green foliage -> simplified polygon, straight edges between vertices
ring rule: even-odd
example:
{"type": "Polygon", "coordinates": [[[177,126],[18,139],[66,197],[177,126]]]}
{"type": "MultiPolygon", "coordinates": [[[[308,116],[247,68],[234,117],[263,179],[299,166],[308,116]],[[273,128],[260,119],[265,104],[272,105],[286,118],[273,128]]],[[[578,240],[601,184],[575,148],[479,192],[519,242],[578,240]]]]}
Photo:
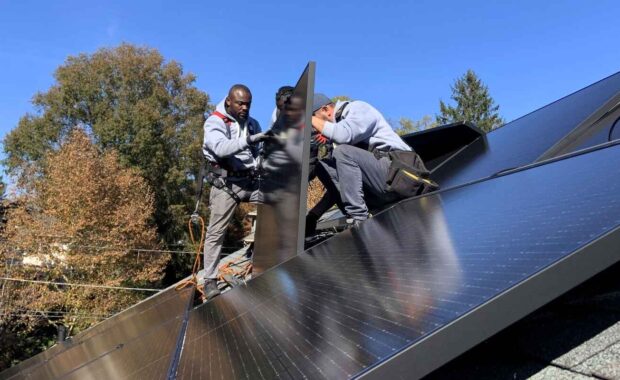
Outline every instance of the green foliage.
{"type": "Polygon", "coordinates": [[[402,136],[411,133],[416,132],[435,127],[439,124],[429,115],[424,115],[422,119],[418,120],[413,120],[405,117],[401,117],[399,121],[400,127],[395,129],[396,133],[402,136]]]}
{"type": "Polygon", "coordinates": [[[331,98],[332,102],[337,103],[335,102],[342,101],[349,101],[353,100],[349,97],[345,95],[338,95],[340,96],[335,96],[331,98]]]}
{"type": "Polygon", "coordinates": [[[451,87],[452,92],[451,99],[457,103],[455,107],[446,104],[440,100],[440,115],[437,115],[436,119],[439,124],[445,124],[458,121],[472,122],[485,132],[488,132],[502,125],[504,121],[498,113],[499,105],[496,105],[487,88],[478,77],[473,70],[469,69],[462,77],[457,79],[451,87]]]}
{"type": "Polygon", "coordinates": [[[207,95],[194,86],[195,77],[191,74],[184,74],[181,65],[174,61],[166,61],[157,50],[124,44],[115,48],[98,50],[94,53],[71,56],[55,72],[56,83],[45,92],[35,94],[33,101],[38,113],[23,116],[16,127],[5,137],[4,146],[7,171],[22,183],[31,181],[31,177],[39,175],[46,152],[57,149],[73,129],[79,126],[85,130],[100,149],[113,148],[119,152],[120,161],[124,166],[137,168],[155,193],[155,218],[159,234],[166,243],[174,243],[185,238],[185,226],[187,210],[193,209],[193,183],[202,161],[201,147],[203,135],[204,112],[209,108],[207,95]]]}

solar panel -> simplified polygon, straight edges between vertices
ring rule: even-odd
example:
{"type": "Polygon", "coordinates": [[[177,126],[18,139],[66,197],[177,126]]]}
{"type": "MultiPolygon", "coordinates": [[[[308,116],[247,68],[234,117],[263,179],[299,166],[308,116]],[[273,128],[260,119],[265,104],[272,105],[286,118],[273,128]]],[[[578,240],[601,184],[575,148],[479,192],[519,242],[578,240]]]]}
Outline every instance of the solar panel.
{"type": "MultiPolygon", "coordinates": [[[[479,139],[457,155],[434,171],[433,178],[444,188],[454,186],[489,176],[501,171],[526,165],[536,161],[560,142],[584,121],[597,118],[599,112],[605,113],[601,108],[612,107],[616,104],[620,91],[620,73],[615,74],[511,122],[487,134],[485,139],[479,139]]],[[[545,157],[550,158],[558,154],[566,153],[571,150],[554,150],[553,154],[545,157]]]]}
{"type": "Polygon", "coordinates": [[[361,376],[391,378],[395,376],[419,377],[540,306],[619,259],[620,232],[620,144],[424,197],[403,201],[368,221],[329,240],[263,274],[243,287],[237,288],[192,311],[178,373],[180,379],[209,378],[347,378],[361,376]]]}
{"type": "Polygon", "coordinates": [[[110,318],[63,343],[34,357],[31,361],[27,361],[16,371],[2,373],[2,378],[13,379],[55,379],[65,376],[74,378],[74,374],[81,376],[93,376],[97,373],[97,378],[116,378],[130,374],[134,370],[138,370],[134,365],[156,367],[153,363],[165,364],[164,375],[171,361],[164,358],[173,354],[183,315],[188,308],[192,293],[191,289],[179,291],[171,288],[144,301],[129,309],[110,318]],[[131,360],[132,365],[127,365],[126,360],[131,360]],[[148,355],[140,350],[148,350],[148,355]],[[135,355],[139,360],[130,358],[135,355]],[[148,346],[153,344],[154,350],[148,346]]]}
{"type": "Polygon", "coordinates": [[[271,131],[278,139],[264,144],[262,156],[262,170],[260,187],[265,203],[258,206],[253,265],[253,274],[258,274],[275,265],[303,251],[303,239],[304,235],[308,178],[309,145],[311,128],[306,128],[310,123],[312,100],[314,88],[314,63],[310,62],[299,79],[292,94],[271,131]]]}
{"type": "Polygon", "coordinates": [[[423,160],[427,169],[431,171],[459,151],[475,140],[481,137],[484,133],[472,124],[468,123],[456,122],[408,134],[401,137],[423,160]]]}

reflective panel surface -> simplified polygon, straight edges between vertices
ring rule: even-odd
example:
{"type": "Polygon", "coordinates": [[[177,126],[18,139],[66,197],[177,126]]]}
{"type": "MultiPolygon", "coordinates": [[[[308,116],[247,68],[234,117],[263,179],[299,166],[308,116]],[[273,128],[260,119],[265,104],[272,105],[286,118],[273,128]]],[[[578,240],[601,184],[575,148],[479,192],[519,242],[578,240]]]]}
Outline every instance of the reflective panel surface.
{"type": "Polygon", "coordinates": [[[400,203],[353,229],[346,231],[252,280],[246,287],[239,287],[192,311],[178,373],[179,379],[220,378],[350,378],[374,367],[437,330],[620,225],[620,145],[463,187],[400,203]]]}
{"type": "Polygon", "coordinates": [[[519,167],[532,163],[563,138],[571,131],[606,102],[620,91],[620,72],[613,75],[507,124],[487,134],[486,141],[477,141],[457,156],[433,172],[433,177],[444,189],[450,187],[490,176],[503,170],[519,167]]]}
{"type": "Polygon", "coordinates": [[[272,140],[264,143],[261,155],[261,173],[260,188],[265,203],[258,206],[253,265],[253,274],[258,274],[302,252],[306,209],[306,198],[308,179],[308,167],[310,132],[310,123],[314,78],[314,63],[310,62],[306,68],[296,85],[293,93],[286,102],[284,108],[270,132],[273,136],[272,140]]]}
{"type": "Polygon", "coordinates": [[[165,377],[179,334],[182,318],[189,305],[192,289],[177,291],[173,288],[152,297],[122,313],[116,315],[74,337],[56,348],[48,350],[34,357],[37,362],[24,368],[19,372],[12,375],[9,379],[56,379],[61,377],[78,378],[120,378],[144,371],[150,371],[150,368],[163,368],[163,376],[165,377]]]}

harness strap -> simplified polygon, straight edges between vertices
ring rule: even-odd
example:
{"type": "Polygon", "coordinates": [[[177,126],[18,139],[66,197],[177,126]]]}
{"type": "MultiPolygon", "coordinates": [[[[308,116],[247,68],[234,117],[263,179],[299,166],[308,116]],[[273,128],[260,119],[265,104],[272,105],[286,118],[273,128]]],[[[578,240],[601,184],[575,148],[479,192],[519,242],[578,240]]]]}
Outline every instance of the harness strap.
{"type": "Polygon", "coordinates": [[[336,122],[340,122],[343,118],[342,115],[346,107],[348,106],[349,102],[344,102],[344,103],[338,110],[335,115],[335,118],[336,122]]]}
{"type": "Polygon", "coordinates": [[[218,117],[223,120],[226,125],[229,126],[233,121],[233,120],[218,111],[215,111],[211,114],[214,116],[218,117]]]}

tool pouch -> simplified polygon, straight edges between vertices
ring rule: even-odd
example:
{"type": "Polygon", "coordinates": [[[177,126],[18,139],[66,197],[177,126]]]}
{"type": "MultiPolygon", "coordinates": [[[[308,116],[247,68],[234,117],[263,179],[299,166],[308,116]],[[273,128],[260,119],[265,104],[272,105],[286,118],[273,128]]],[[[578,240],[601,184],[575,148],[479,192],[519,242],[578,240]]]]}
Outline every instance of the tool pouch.
{"type": "Polygon", "coordinates": [[[439,189],[439,185],[429,178],[429,173],[420,157],[414,151],[391,151],[389,155],[391,162],[386,183],[388,190],[393,191],[404,197],[411,197],[431,192],[439,189]]]}

